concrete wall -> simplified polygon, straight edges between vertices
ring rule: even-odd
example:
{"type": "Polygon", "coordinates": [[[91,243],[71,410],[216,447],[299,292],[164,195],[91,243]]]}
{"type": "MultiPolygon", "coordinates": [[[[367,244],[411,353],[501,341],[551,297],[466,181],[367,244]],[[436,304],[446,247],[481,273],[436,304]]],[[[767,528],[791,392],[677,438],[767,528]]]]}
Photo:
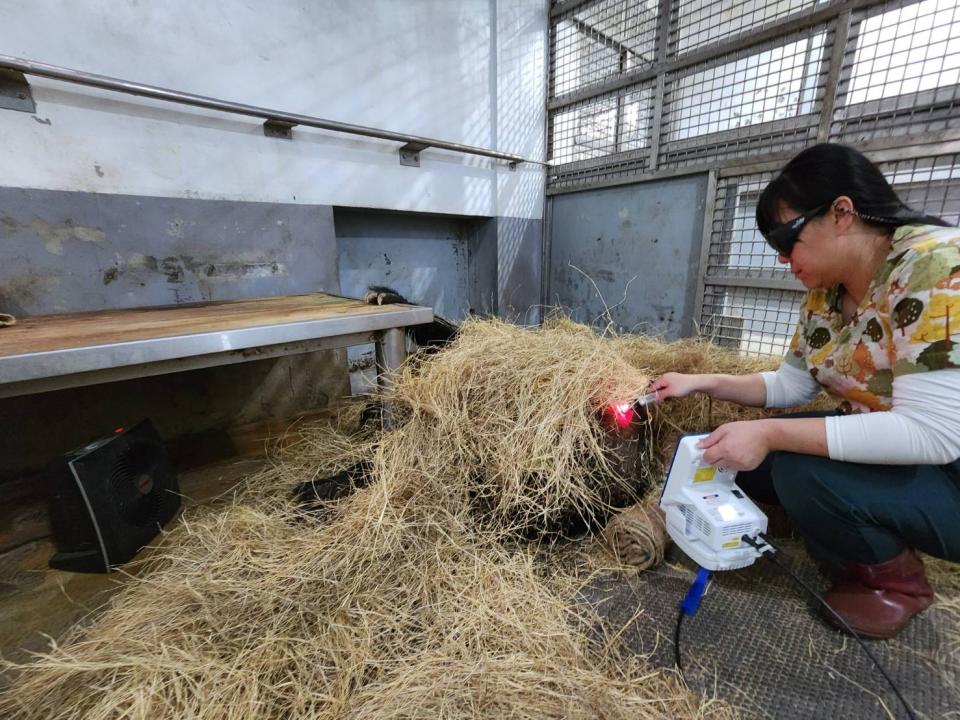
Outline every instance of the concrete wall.
{"type": "MultiPolygon", "coordinates": [[[[358,2],[274,3],[268,7],[250,0],[227,0],[214,4],[175,0],[163,4],[106,0],[40,0],[30,3],[0,0],[0,46],[9,54],[204,95],[516,153],[535,160],[544,159],[546,0],[363,0],[358,2]]],[[[539,285],[544,175],[542,165],[525,164],[514,170],[494,160],[433,149],[421,153],[421,168],[400,166],[395,143],[305,128],[295,128],[293,141],[264,138],[259,120],[180,106],[30,77],[36,113],[0,111],[0,145],[5,149],[3,187],[103,194],[366,208],[497,218],[498,302],[525,315],[540,294],[517,289],[539,285]]],[[[185,254],[195,256],[184,237],[185,254]]],[[[81,266],[83,274],[100,269],[81,266]]]]}
{"type": "MultiPolygon", "coordinates": [[[[387,285],[412,301],[431,305],[436,313],[452,320],[464,319],[470,308],[468,293],[468,243],[475,230],[476,221],[448,216],[402,215],[391,213],[337,209],[334,213],[341,287],[344,294],[361,297],[370,285],[387,285]]],[[[490,278],[489,286],[493,286],[494,278],[490,278]]]]}
{"type": "MultiPolygon", "coordinates": [[[[0,145],[4,150],[4,172],[0,182],[0,311],[29,314],[150,305],[315,291],[339,292],[338,241],[333,228],[333,207],[453,216],[471,225],[464,266],[447,298],[422,298],[462,311],[465,306],[527,318],[539,299],[544,168],[535,164],[512,170],[492,160],[431,149],[421,153],[421,168],[400,166],[396,143],[296,127],[292,140],[265,138],[258,120],[178,106],[30,77],[36,113],[0,111],[0,145]]],[[[547,3],[543,0],[377,0],[268,4],[237,0],[216,3],[91,0],[0,1],[0,45],[4,53],[204,95],[543,158],[547,3]]],[[[0,474],[38,464],[45,450],[35,444],[51,422],[61,434],[54,444],[58,453],[131,412],[153,415],[168,436],[314,407],[347,390],[345,353],[321,354],[0,402],[0,422],[27,415],[20,431],[0,448],[0,474]]],[[[411,277],[424,270],[424,246],[404,248],[411,277]]]]}
{"type": "Polygon", "coordinates": [[[323,291],[339,292],[332,207],[299,204],[223,201],[102,194],[0,187],[0,248],[4,262],[0,264],[0,306],[17,316],[182,303],[323,291]]]}
{"type": "Polygon", "coordinates": [[[707,178],[704,174],[562,195],[551,197],[549,250],[550,256],[549,303],[565,307],[574,319],[603,326],[609,321],[621,330],[656,333],[672,339],[693,334],[707,178]]]}
{"type": "MultiPolygon", "coordinates": [[[[248,0],[143,2],[139,0],[1,0],[0,46],[9,54],[218,98],[512,152],[542,160],[544,111],[543,62],[547,22],[545,0],[375,0],[265,3],[248,0]]],[[[543,169],[533,165],[513,172],[491,160],[433,149],[423,152],[420,169],[400,166],[395,143],[305,128],[294,129],[294,142],[265,138],[257,120],[31,78],[36,114],[0,112],[0,144],[5,148],[4,184],[10,186],[143,195],[306,203],[487,216],[541,217],[543,169]]]]}
{"type": "Polygon", "coordinates": [[[512,321],[524,324],[537,324],[541,318],[540,306],[542,275],[543,240],[542,235],[542,221],[511,217],[496,218],[499,257],[498,272],[498,311],[500,315],[512,321]]]}

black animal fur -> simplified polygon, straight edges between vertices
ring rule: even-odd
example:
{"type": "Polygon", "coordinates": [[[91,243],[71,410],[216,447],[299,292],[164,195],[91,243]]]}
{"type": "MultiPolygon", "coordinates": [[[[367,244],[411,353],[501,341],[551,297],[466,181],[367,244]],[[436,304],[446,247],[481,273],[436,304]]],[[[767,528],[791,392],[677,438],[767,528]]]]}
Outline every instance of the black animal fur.
{"type": "MultiPolygon", "coordinates": [[[[412,327],[408,329],[408,333],[420,348],[435,348],[442,347],[454,339],[459,331],[459,326],[435,314],[433,322],[412,327]]],[[[370,305],[411,304],[406,298],[391,288],[384,286],[369,286],[364,299],[370,305]]]]}

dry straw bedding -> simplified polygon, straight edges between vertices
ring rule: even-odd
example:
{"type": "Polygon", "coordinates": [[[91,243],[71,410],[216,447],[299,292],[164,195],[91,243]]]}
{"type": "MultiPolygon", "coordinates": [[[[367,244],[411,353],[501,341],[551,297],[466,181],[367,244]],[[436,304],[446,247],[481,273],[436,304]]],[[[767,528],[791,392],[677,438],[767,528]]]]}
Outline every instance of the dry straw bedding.
{"type": "MultiPolygon", "coordinates": [[[[570,718],[728,718],[737,715],[727,704],[694,697],[672,676],[649,671],[639,658],[619,654],[615,643],[595,640],[597,619],[571,601],[580,582],[578,572],[552,561],[549,546],[519,541],[517,531],[573,513],[600,513],[610,482],[630,489],[610,458],[597,408],[643,392],[651,375],[668,370],[725,372],[752,369],[731,353],[695,342],[667,344],[644,338],[601,339],[585,329],[561,321],[533,331],[486,320],[467,324],[454,344],[434,357],[414,359],[399,374],[388,396],[403,422],[385,434],[359,428],[356,404],[329,423],[296,428],[284,439],[272,468],[248,480],[220,504],[184,517],[139,572],[86,627],[79,627],[29,664],[4,668],[15,681],[0,699],[0,716],[14,718],[454,718],[469,717],[570,718]],[[299,514],[288,496],[294,483],[324,476],[372,456],[373,483],[334,504],[321,520],[299,514]]],[[[677,402],[652,438],[644,464],[655,473],[674,427],[688,431],[738,416],[732,410],[691,399],[677,402]]]]}
{"type": "Polygon", "coordinates": [[[572,512],[591,514],[604,500],[604,483],[617,482],[596,410],[610,402],[641,393],[649,376],[629,364],[614,343],[561,328],[525,330],[494,322],[469,323],[452,346],[435,357],[417,359],[401,372],[389,396],[403,423],[384,434],[357,430],[355,409],[323,428],[299,427],[287,438],[272,469],[248,480],[225,504],[183,518],[142,570],[86,628],[79,628],[29,665],[6,668],[16,681],[0,701],[0,716],[23,718],[203,718],[478,717],[625,718],[732,717],[734,711],[720,703],[696,698],[671,676],[650,672],[638,658],[620,656],[612,645],[587,639],[596,619],[571,602],[578,580],[549,561],[547,551],[517,539],[516,530],[572,512]],[[292,484],[331,473],[372,455],[374,483],[335,504],[321,521],[300,515],[288,498],[292,484]]]}

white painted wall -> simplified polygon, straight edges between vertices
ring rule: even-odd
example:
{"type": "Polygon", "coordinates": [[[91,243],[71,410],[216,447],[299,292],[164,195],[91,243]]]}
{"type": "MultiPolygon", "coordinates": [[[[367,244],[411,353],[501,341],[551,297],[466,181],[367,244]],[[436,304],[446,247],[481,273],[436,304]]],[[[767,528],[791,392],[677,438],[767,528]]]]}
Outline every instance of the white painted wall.
{"type": "MultiPolygon", "coordinates": [[[[547,24],[547,0],[220,0],[213,2],[183,0],[0,0],[0,49],[7,54],[219,98],[517,153],[541,161],[544,156],[544,60],[547,24]]],[[[543,201],[543,171],[534,164],[512,172],[491,160],[432,149],[422,152],[420,169],[399,166],[397,144],[298,127],[293,142],[264,138],[259,121],[30,77],[37,115],[0,110],[4,186],[114,193],[337,205],[472,215],[541,218],[543,201]]]]}

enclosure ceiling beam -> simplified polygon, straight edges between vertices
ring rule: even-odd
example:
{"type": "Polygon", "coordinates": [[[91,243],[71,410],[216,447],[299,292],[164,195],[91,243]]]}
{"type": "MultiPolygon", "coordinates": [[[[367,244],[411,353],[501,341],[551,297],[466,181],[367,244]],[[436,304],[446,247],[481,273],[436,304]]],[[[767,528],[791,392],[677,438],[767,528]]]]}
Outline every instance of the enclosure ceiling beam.
{"type": "Polygon", "coordinates": [[[264,119],[265,134],[284,137],[284,132],[297,125],[403,143],[400,153],[419,153],[420,149],[435,148],[507,161],[512,168],[520,163],[543,164],[518,155],[447,141],[411,135],[330,120],[228,101],[115,78],[0,54],[0,67],[30,75],[183,105],[264,119]]]}
{"type": "MultiPolygon", "coordinates": [[[[713,274],[706,272],[703,278],[703,285],[717,285],[729,287],[735,287],[758,288],[776,290],[797,291],[801,292],[806,289],[798,280],[788,277],[782,278],[740,276],[729,274],[713,274]]],[[[709,242],[704,244],[709,250],[709,242]]]]}
{"type": "MultiPolygon", "coordinates": [[[[596,189],[613,187],[703,173],[715,170],[718,177],[731,177],[778,170],[795,155],[795,150],[758,156],[745,163],[718,164],[715,159],[707,159],[702,163],[641,173],[604,180],[586,180],[580,184],[546,188],[546,195],[551,196],[596,189]]],[[[904,138],[900,136],[873,139],[860,143],[856,146],[875,162],[887,162],[921,157],[955,153],[960,154],[960,130],[951,129],[938,132],[909,136],[909,145],[903,145],[904,138]]]]}
{"type": "Polygon", "coordinates": [[[662,73],[670,73],[774,39],[790,33],[833,20],[842,13],[878,4],[879,0],[836,0],[816,11],[803,11],[781,22],[769,26],[759,31],[751,31],[682,55],[651,68],[647,68],[619,76],[564,95],[548,102],[548,110],[555,110],[649,80],[662,73]]]}
{"type": "Polygon", "coordinates": [[[565,0],[567,1],[555,4],[551,9],[550,13],[551,17],[556,17],[568,13],[585,4],[593,0],[565,0]]]}

